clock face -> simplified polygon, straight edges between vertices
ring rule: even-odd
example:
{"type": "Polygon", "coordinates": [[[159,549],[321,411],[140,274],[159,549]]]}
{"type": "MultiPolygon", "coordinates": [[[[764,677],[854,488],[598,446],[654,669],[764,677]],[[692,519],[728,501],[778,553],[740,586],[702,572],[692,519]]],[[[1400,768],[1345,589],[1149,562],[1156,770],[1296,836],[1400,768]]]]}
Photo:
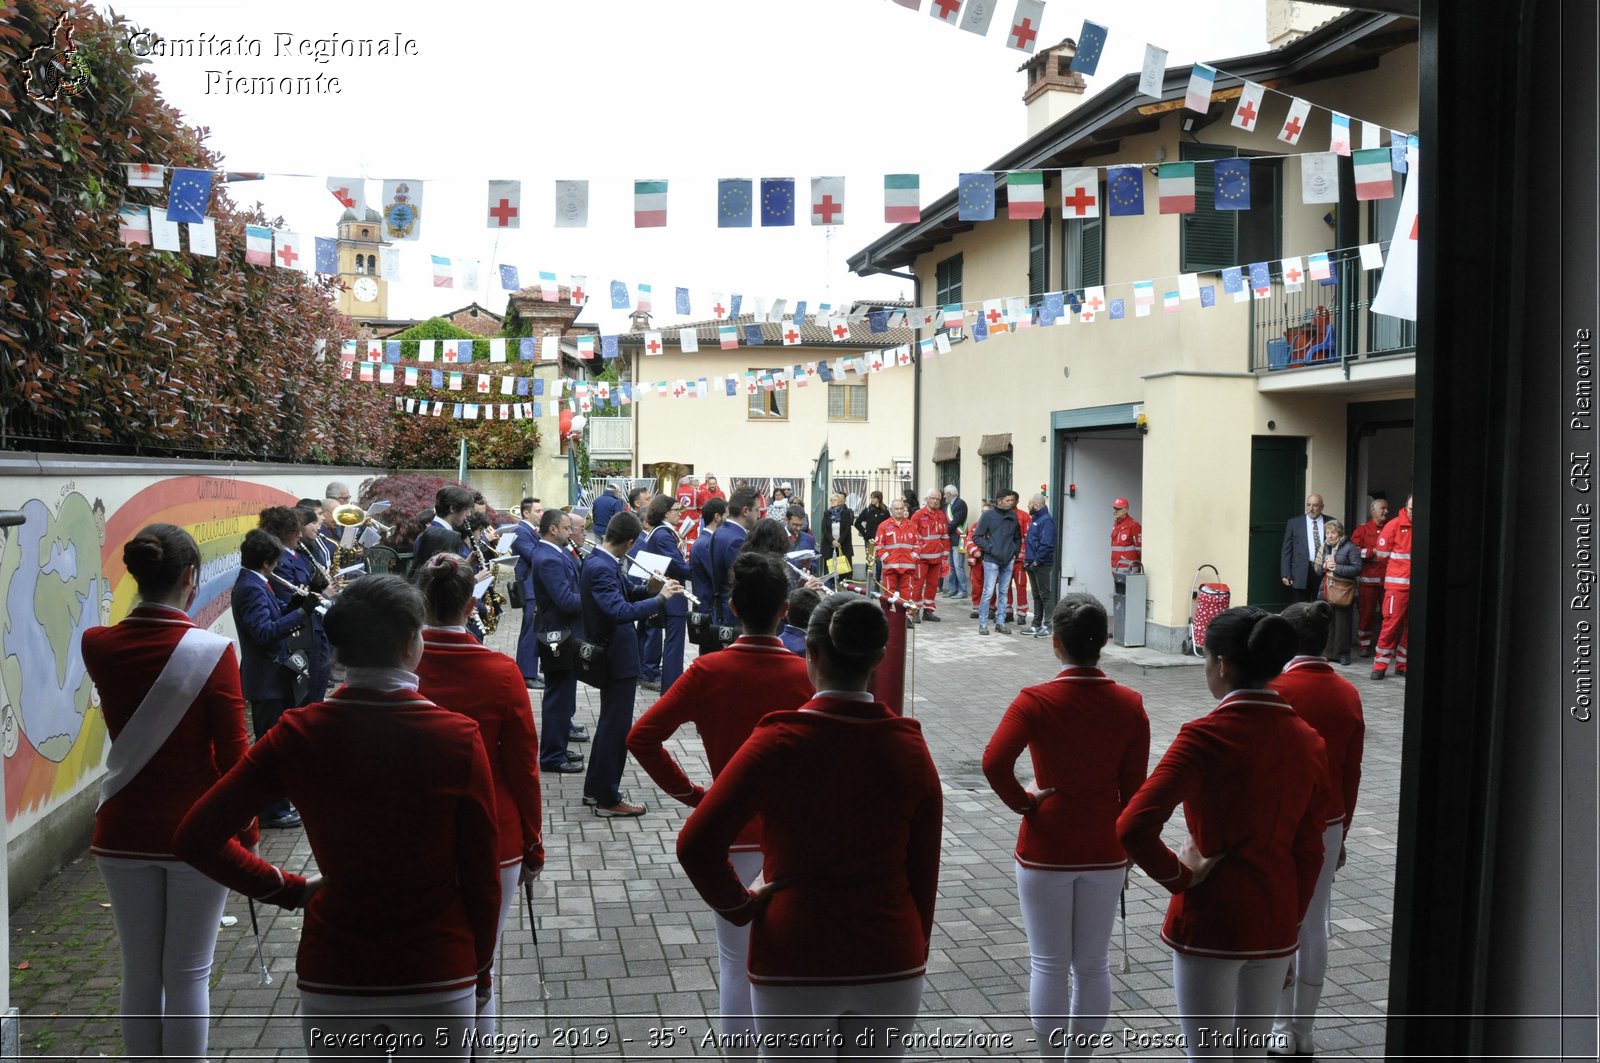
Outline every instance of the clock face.
{"type": "Polygon", "coordinates": [[[358,301],[365,303],[376,301],[378,290],[375,281],[370,278],[360,278],[353,284],[353,294],[358,301]]]}

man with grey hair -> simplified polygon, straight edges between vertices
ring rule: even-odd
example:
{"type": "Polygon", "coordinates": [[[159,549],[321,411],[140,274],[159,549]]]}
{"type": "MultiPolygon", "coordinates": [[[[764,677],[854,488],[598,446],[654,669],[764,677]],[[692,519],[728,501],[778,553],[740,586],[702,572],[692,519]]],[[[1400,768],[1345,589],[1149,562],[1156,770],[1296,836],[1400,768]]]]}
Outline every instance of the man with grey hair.
{"type": "Polygon", "coordinates": [[[951,559],[950,574],[945,593],[949,597],[958,599],[969,597],[971,590],[967,569],[968,562],[962,545],[965,526],[968,518],[968,504],[959,497],[958,488],[951,483],[943,488],[951,559]]]}
{"type": "Polygon", "coordinates": [[[352,498],[350,488],[341,482],[330,482],[324,491],[324,500],[319,513],[320,519],[319,536],[330,544],[330,548],[337,548],[344,529],[334,521],[333,513],[336,508],[351,502],[352,498]]]}
{"type": "Polygon", "coordinates": [[[1055,609],[1055,596],[1052,575],[1056,544],[1055,524],[1043,493],[1034,493],[1028,504],[1030,519],[1025,539],[1023,559],[1031,590],[1033,625],[1022,629],[1022,633],[1046,638],[1050,633],[1050,619],[1055,609]]]}

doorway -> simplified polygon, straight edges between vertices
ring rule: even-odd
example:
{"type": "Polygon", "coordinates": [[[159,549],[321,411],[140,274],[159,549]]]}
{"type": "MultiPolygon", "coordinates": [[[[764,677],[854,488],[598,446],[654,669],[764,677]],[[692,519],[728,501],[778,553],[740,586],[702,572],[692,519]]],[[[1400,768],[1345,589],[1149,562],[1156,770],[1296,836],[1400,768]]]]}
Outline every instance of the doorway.
{"type": "Polygon", "coordinates": [[[1110,566],[1110,537],[1113,499],[1126,496],[1135,519],[1142,513],[1142,436],[1132,427],[1093,430],[1057,431],[1057,475],[1052,486],[1051,509],[1057,516],[1059,543],[1058,562],[1060,593],[1091,593],[1110,611],[1114,589],[1110,566]]]}
{"type": "Polygon", "coordinates": [[[1246,602],[1251,605],[1278,612],[1290,603],[1289,591],[1281,584],[1281,554],[1286,520],[1303,511],[1306,491],[1307,440],[1303,437],[1255,436],[1252,440],[1249,528],[1249,567],[1246,602]]]}
{"type": "Polygon", "coordinates": [[[1415,403],[1411,398],[1350,404],[1347,411],[1349,450],[1347,461],[1349,476],[1346,495],[1348,502],[1347,524],[1352,529],[1369,519],[1369,502],[1380,494],[1388,500],[1390,517],[1396,515],[1413,487],[1415,464],[1413,419],[1415,403]]]}

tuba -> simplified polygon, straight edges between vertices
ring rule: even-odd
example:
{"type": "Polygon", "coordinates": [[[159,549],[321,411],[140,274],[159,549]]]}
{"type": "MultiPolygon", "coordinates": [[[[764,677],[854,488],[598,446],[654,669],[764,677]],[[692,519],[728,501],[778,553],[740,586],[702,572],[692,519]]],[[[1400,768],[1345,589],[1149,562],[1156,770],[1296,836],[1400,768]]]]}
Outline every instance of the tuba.
{"type": "Polygon", "coordinates": [[[373,514],[387,509],[389,504],[386,500],[375,504],[366,509],[354,504],[340,505],[333,510],[332,517],[335,523],[344,529],[334,555],[332,567],[335,578],[339,571],[357,563],[361,560],[365,547],[375,545],[383,535],[390,532],[390,528],[374,519],[373,514]]]}

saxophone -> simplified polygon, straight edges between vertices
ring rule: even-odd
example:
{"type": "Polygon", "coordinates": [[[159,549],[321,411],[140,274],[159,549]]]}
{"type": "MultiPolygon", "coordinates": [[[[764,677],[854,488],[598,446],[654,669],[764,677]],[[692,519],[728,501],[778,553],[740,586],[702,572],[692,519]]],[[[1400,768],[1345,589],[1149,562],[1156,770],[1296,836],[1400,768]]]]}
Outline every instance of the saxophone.
{"type": "Polygon", "coordinates": [[[469,617],[476,621],[481,633],[486,636],[492,634],[496,631],[499,619],[505,607],[505,599],[496,589],[497,575],[491,562],[485,553],[483,544],[475,530],[470,536],[479,565],[492,576],[491,582],[483,597],[484,613],[480,616],[475,608],[469,617]]]}

